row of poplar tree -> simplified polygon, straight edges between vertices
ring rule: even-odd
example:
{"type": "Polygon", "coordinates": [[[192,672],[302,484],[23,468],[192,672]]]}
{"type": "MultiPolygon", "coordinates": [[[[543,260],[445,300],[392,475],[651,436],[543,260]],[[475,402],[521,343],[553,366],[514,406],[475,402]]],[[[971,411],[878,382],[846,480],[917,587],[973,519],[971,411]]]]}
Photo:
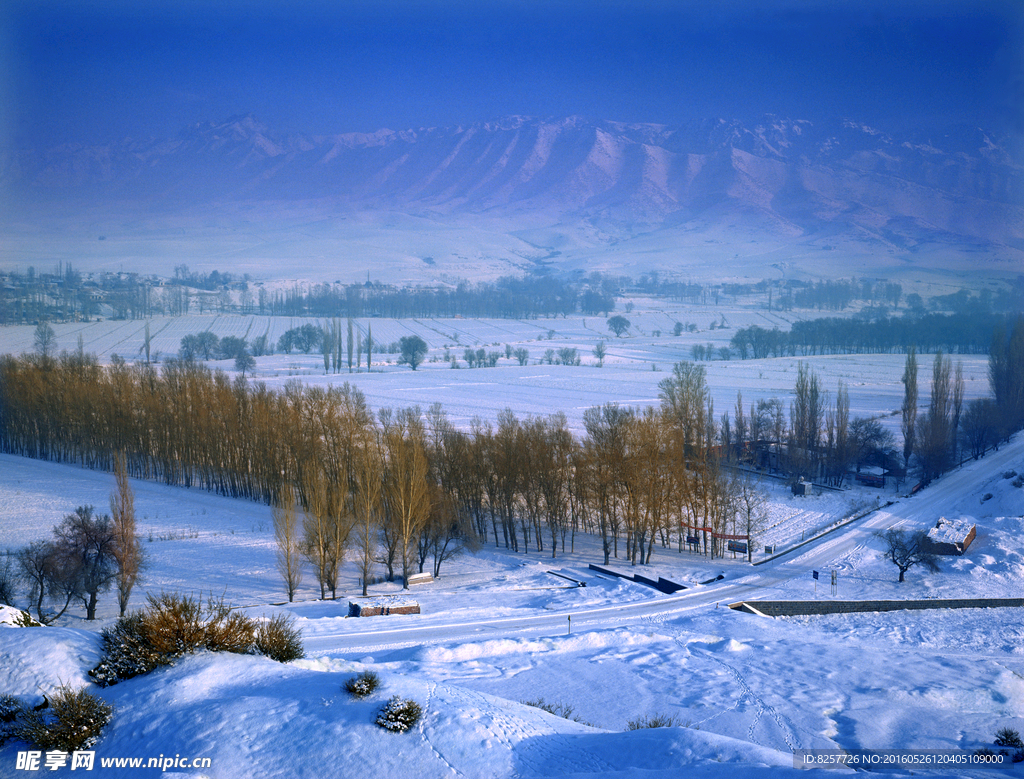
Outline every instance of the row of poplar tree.
{"type": "Polygon", "coordinates": [[[274,506],[285,570],[302,569],[301,561],[311,561],[323,593],[335,591],[341,558],[354,550],[362,564],[364,582],[381,563],[389,576],[408,575],[432,560],[434,573],[467,543],[495,543],[517,551],[571,549],[577,532],[597,533],[602,537],[606,560],[623,553],[632,563],[647,563],[658,540],[665,546],[682,524],[699,537],[705,554],[721,554],[723,534],[742,534],[740,523],[755,524],[754,491],[748,487],[749,509],[741,519],[734,476],[724,468],[703,367],[682,362],[664,382],[662,406],[640,410],[608,405],[585,412],[586,437],[573,436],[563,414],[522,419],[506,409],[494,423],[475,420],[469,430],[456,429],[438,403],[422,414],[418,408],[371,413],[361,393],[349,384],[325,389],[290,381],[281,392],[194,363],[171,360],[160,366],[120,363],[104,367],[80,352],[52,358],[25,356],[0,359],[0,444],[5,452],[110,470],[120,455],[130,475],[265,502],[274,506]]]}

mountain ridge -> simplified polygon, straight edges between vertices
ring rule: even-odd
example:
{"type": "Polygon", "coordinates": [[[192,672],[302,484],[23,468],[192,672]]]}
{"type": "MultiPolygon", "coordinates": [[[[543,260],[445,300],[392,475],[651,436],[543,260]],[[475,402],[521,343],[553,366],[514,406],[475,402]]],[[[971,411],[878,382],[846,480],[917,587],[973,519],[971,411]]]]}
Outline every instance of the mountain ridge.
{"type": "Polygon", "coordinates": [[[575,225],[587,233],[614,226],[617,237],[668,230],[671,236],[707,234],[707,242],[754,242],[759,234],[783,241],[817,240],[821,235],[911,258],[924,247],[974,258],[999,255],[1001,263],[1024,261],[1024,168],[1010,143],[980,128],[960,127],[901,136],[849,119],[820,122],[769,115],[750,125],[725,119],[696,119],[682,126],[590,120],[577,116],[544,119],[517,115],[469,125],[339,134],[278,134],[248,114],[217,122],[200,122],[184,128],[176,137],[3,153],[0,186],[12,206],[41,204],[71,209],[133,208],[170,216],[203,210],[217,213],[255,204],[300,208],[325,216],[361,211],[392,211],[444,220],[470,216],[504,221],[503,234],[515,234],[523,225],[575,225]]]}

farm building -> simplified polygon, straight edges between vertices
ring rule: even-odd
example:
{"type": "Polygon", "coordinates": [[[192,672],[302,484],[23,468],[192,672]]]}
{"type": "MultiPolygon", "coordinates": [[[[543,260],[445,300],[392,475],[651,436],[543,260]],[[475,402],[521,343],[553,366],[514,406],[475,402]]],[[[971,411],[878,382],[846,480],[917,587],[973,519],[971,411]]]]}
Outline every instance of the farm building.
{"type": "Polygon", "coordinates": [[[791,491],[794,496],[804,496],[813,495],[813,484],[804,480],[805,479],[801,476],[796,483],[791,485],[791,491]]]}
{"type": "Polygon", "coordinates": [[[976,526],[972,521],[964,519],[951,520],[941,517],[937,522],[935,527],[929,530],[925,537],[924,551],[939,555],[962,555],[976,537],[976,526]]]}

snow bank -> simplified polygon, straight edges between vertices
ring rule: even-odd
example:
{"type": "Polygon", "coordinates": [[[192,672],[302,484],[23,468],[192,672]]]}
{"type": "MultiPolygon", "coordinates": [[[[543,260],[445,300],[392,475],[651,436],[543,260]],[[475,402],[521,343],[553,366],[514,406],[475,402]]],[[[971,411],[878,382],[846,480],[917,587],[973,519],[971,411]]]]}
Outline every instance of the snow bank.
{"type": "Polygon", "coordinates": [[[34,704],[40,702],[42,698],[63,685],[79,688],[92,682],[86,673],[98,663],[102,653],[102,639],[98,633],[71,628],[49,627],[16,627],[0,624],[0,692],[28,699],[34,704]]]}
{"type": "MultiPolygon", "coordinates": [[[[354,671],[338,670],[338,664],[279,664],[262,657],[204,653],[181,658],[175,665],[98,692],[115,707],[115,715],[96,748],[97,759],[121,757],[149,759],[168,756],[210,759],[208,771],[183,775],[246,779],[269,777],[367,777],[460,775],[470,777],[632,777],[642,770],[645,777],[676,777],[684,766],[697,769],[696,776],[724,776],[738,768],[772,767],[765,775],[786,776],[792,772],[792,755],[721,736],[679,728],[608,733],[494,696],[393,673],[382,673],[383,687],[367,699],[353,699],[341,687],[354,671]],[[423,705],[424,719],[407,734],[388,733],[372,723],[377,710],[391,694],[413,699],[423,705]]],[[[63,680],[81,684],[96,655],[96,637],[76,630],[10,629],[1,630],[7,662],[1,681],[8,690],[27,696],[61,669],[63,680]]],[[[0,766],[13,766],[18,743],[0,749],[0,766]]],[[[106,768],[103,775],[137,777],[138,769],[106,768]]]]}
{"type": "Polygon", "coordinates": [[[529,655],[545,653],[569,653],[607,648],[643,645],[662,638],[626,630],[588,632],[573,636],[537,639],[503,639],[463,644],[452,647],[441,646],[429,647],[420,651],[422,661],[439,663],[467,661],[485,657],[500,657],[512,655],[529,655]]]}

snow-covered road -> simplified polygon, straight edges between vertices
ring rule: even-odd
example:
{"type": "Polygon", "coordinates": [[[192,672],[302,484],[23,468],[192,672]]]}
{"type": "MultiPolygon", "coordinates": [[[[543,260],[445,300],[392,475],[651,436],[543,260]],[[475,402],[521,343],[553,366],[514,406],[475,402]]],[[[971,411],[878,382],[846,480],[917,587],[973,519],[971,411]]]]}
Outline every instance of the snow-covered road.
{"type": "MultiPolygon", "coordinates": [[[[812,570],[849,569],[844,560],[868,545],[877,533],[895,525],[919,530],[929,527],[969,488],[976,488],[980,473],[997,474],[1020,462],[1024,453],[1024,439],[1020,439],[979,461],[969,463],[945,476],[914,496],[905,497],[756,568],[753,572],[740,578],[697,587],[675,595],[634,602],[489,620],[472,620],[390,629],[306,634],[306,649],[313,654],[324,653],[349,655],[408,646],[513,636],[566,634],[573,628],[610,628],[652,617],[664,619],[669,614],[703,608],[718,608],[739,600],[753,600],[779,597],[783,585],[799,577],[809,577],[812,570]]],[[[825,576],[820,583],[823,592],[828,587],[825,576]]]]}

